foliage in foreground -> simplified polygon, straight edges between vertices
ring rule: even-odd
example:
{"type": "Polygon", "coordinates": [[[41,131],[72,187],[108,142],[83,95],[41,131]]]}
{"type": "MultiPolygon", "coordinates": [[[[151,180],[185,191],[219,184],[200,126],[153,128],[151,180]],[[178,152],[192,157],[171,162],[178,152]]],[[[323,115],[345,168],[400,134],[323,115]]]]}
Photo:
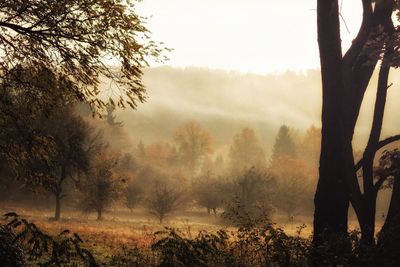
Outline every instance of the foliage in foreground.
{"type": "Polygon", "coordinates": [[[334,246],[335,242],[324,243],[317,247],[313,246],[311,239],[302,237],[302,231],[305,226],[299,226],[296,234],[292,236],[285,233],[283,229],[265,221],[263,223],[257,220],[249,221],[238,226],[235,230],[221,229],[216,232],[201,231],[197,235],[193,235],[189,230],[185,232],[177,229],[169,228],[152,234],[153,240],[149,246],[130,245],[121,245],[119,251],[110,257],[97,261],[91,252],[84,248],[84,244],[79,236],[66,230],[54,237],[48,235],[37,228],[35,224],[20,218],[14,213],[7,213],[5,223],[0,224],[0,262],[6,266],[99,266],[99,261],[106,266],[378,266],[390,266],[391,258],[381,258],[374,250],[367,254],[362,249],[360,241],[360,232],[354,231],[345,236],[346,242],[339,240],[338,244],[348,243],[348,247],[334,246]]]}
{"type": "Polygon", "coordinates": [[[29,266],[33,265],[44,266],[85,266],[94,267],[99,266],[90,251],[81,246],[83,242],[78,235],[67,230],[62,231],[58,236],[54,237],[48,235],[41,231],[35,224],[24,219],[19,218],[15,213],[4,214],[8,223],[0,225],[0,262],[5,266],[29,266]]]}

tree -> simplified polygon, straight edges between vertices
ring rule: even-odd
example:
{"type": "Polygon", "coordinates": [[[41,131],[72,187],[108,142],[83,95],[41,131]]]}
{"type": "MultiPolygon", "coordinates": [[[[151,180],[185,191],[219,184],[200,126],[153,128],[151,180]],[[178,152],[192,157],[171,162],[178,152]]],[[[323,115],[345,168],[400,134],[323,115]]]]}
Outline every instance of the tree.
{"type": "Polygon", "coordinates": [[[275,180],[270,173],[252,167],[238,175],[234,181],[230,190],[232,196],[227,200],[224,211],[223,216],[230,221],[237,224],[245,224],[253,222],[265,223],[265,220],[269,218],[272,211],[271,198],[271,193],[274,186],[275,180]]]}
{"type": "Polygon", "coordinates": [[[144,149],[145,157],[147,163],[154,167],[159,167],[157,168],[164,169],[171,168],[173,164],[174,158],[175,157],[173,148],[169,143],[163,142],[156,142],[146,146],[144,149]]]}
{"type": "Polygon", "coordinates": [[[296,147],[291,135],[290,134],[290,130],[288,126],[284,125],[283,124],[280,128],[275,141],[272,154],[272,160],[273,160],[281,156],[285,156],[296,157],[296,147]]]}
{"type": "Polygon", "coordinates": [[[126,200],[126,207],[130,209],[131,213],[133,209],[134,208],[139,204],[142,199],[143,191],[135,182],[135,181],[130,182],[127,187],[125,192],[126,200]]]}
{"type": "Polygon", "coordinates": [[[89,136],[89,130],[83,121],[72,113],[67,117],[64,110],[55,111],[49,119],[45,120],[43,130],[47,130],[47,133],[54,139],[54,149],[50,155],[50,164],[43,171],[43,181],[41,181],[41,185],[55,196],[56,203],[55,214],[55,219],[59,221],[61,210],[61,201],[65,196],[63,189],[64,184],[67,179],[72,179],[78,174],[87,170],[89,158],[88,152],[86,149],[87,139],[89,136]]]}
{"type": "Polygon", "coordinates": [[[264,167],[266,162],[265,157],[264,151],[259,143],[259,141],[255,134],[254,130],[245,127],[242,131],[234,136],[232,145],[231,145],[229,153],[230,163],[231,168],[234,173],[238,173],[248,169],[254,166],[258,168],[264,167]]]}
{"type": "Polygon", "coordinates": [[[207,213],[210,214],[212,210],[215,216],[217,213],[217,209],[222,206],[223,202],[225,196],[221,179],[221,177],[215,177],[209,172],[204,175],[199,177],[193,184],[192,193],[195,200],[198,205],[207,209],[207,213]]]}
{"type": "Polygon", "coordinates": [[[204,160],[212,151],[212,138],[210,134],[205,130],[201,128],[196,122],[190,122],[183,125],[176,130],[174,134],[173,138],[177,146],[177,152],[179,161],[182,163],[185,170],[192,174],[196,173],[198,167],[202,160],[204,160]]]}
{"type": "MultiPolygon", "coordinates": [[[[117,105],[123,107],[127,104],[135,108],[138,102],[143,102],[145,90],[141,82],[142,68],[147,66],[146,57],[159,57],[163,50],[150,40],[142,18],[136,14],[134,9],[135,5],[130,1],[98,0],[70,0],[52,1],[36,0],[28,2],[24,0],[5,0],[0,3],[0,27],[2,31],[0,37],[0,48],[1,52],[0,67],[2,75],[7,74],[15,66],[21,65],[48,70],[51,74],[65,81],[65,86],[58,89],[63,92],[72,92],[77,100],[87,102],[91,107],[105,108],[104,93],[100,98],[100,79],[106,78],[111,81],[110,88],[115,99],[109,98],[108,102],[113,106],[117,105]],[[109,62],[113,62],[113,68],[109,62]]],[[[15,75],[13,81],[19,81],[19,76],[15,75]]],[[[42,92],[47,92],[44,86],[42,92]]]]}
{"type": "Polygon", "coordinates": [[[46,69],[39,68],[25,68],[21,66],[17,66],[2,78],[0,86],[0,122],[2,129],[0,136],[0,154],[17,178],[21,179],[24,186],[29,188],[42,187],[55,196],[56,201],[55,218],[60,219],[61,199],[65,196],[63,192],[64,182],[86,169],[88,160],[85,148],[87,139],[90,129],[82,119],[74,113],[71,95],[61,94],[59,88],[63,86],[64,81],[59,79],[46,69]],[[17,74],[19,78],[18,83],[13,78],[17,74]],[[40,90],[45,87],[46,93],[40,90]],[[49,102],[53,103],[51,105],[45,104],[49,102]],[[43,103],[40,99],[45,99],[43,103]]]}
{"type": "Polygon", "coordinates": [[[143,142],[142,141],[141,139],[139,143],[138,143],[136,151],[137,151],[136,154],[137,152],[137,157],[142,160],[144,160],[145,156],[145,147],[143,142]]]}
{"type": "Polygon", "coordinates": [[[1,31],[0,40],[1,102],[1,116],[2,132],[0,136],[0,154],[18,171],[19,175],[34,184],[47,180],[51,172],[42,172],[46,168],[50,168],[49,161],[53,157],[48,155],[56,144],[51,137],[37,131],[35,123],[39,117],[47,117],[62,100],[70,104],[77,100],[85,102],[93,108],[105,109],[107,100],[110,105],[124,107],[128,105],[135,109],[138,102],[143,102],[145,90],[141,82],[142,68],[147,66],[146,57],[159,57],[163,50],[148,38],[148,33],[141,18],[135,14],[133,5],[129,5],[129,1],[97,0],[72,0],[52,1],[36,0],[27,2],[22,0],[13,1],[8,0],[0,2],[0,25],[1,31]],[[114,96],[107,99],[105,93],[100,90],[103,81],[109,81],[109,91],[114,96]]]}
{"type": "Polygon", "coordinates": [[[170,188],[165,183],[161,182],[157,182],[154,189],[148,197],[147,202],[147,208],[152,215],[158,219],[161,224],[165,218],[177,209],[180,203],[179,202],[182,196],[180,192],[170,188]]]}
{"type": "Polygon", "coordinates": [[[398,4],[391,0],[373,1],[363,0],[363,20],[359,31],[350,48],[342,56],[339,16],[339,5],[337,0],[318,0],[317,9],[318,38],[321,66],[323,99],[322,118],[322,134],[319,177],[315,198],[314,229],[314,241],[315,245],[327,240],[332,240],[331,236],[340,236],[347,235],[348,210],[350,201],[356,213],[362,233],[362,245],[369,247],[374,245],[375,213],[377,192],[385,178],[374,180],[373,163],[376,151],[394,140],[399,140],[399,135],[380,141],[383,117],[387,94],[390,66],[397,66],[396,57],[397,46],[396,35],[392,20],[392,12],[398,4]],[[365,91],[378,61],[382,60],[379,70],[379,74],[373,120],[369,140],[362,159],[356,165],[353,156],[352,139],[365,91]],[[356,171],[362,167],[362,191],[358,182],[356,171]]]}
{"type": "Polygon", "coordinates": [[[316,167],[311,165],[302,159],[297,158],[293,158],[289,156],[282,156],[275,159],[272,163],[269,169],[270,173],[275,177],[276,185],[272,199],[273,205],[287,214],[289,221],[300,212],[309,207],[311,208],[312,200],[312,195],[313,181],[317,171],[316,167]]]}
{"type": "Polygon", "coordinates": [[[298,146],[296,150],[297,150],[299,157],[305,160],[311,164],[315,166],[318,166],[321,146],[321,129],[316,127],[312,125],[312,126],[308,128],[301,142],[298,146]]]}
{"type": "Polygon", "coordinates": [[[140,168],[140,166],[135,159],[130,153],[126,153],[119,158],[118,163],[115,167],[113,172],[120,177],[122,182],[128,185],[123,188],[121,194],[123,198],[125,206],[128,208],[132,211],[135,206],[142,200],[143,190],[137,182],[136,180],[136,176],[140,168]]]}
{"type": "Polygon", "coordinates": [[[117,202],[121,197],[121,195],[125,181],[125,177],[121,177],[116,170],[119,159],[116,155],[109,154],[111,153],[107,151],[103,151],[99,154],[98,154],[92,159],[90,168],[86,176],[79,184],[79,190],[81,194],[81,197],[79,201],[79,208],[86,212],[97,211],[97,220],[102,220],[102,216],[105,209],[113,203],[117,202]]]}
{"type": "Polygon", "coordinates": [[[114,127],[122,127],[123,125],[123,123],[121,122],[117,122],[116,120],[116,116],[114,115],[115,107],[110,104],[106,105],[106,114],[101,115],[105,118],[105,119],[109,126],[114,127]]]}

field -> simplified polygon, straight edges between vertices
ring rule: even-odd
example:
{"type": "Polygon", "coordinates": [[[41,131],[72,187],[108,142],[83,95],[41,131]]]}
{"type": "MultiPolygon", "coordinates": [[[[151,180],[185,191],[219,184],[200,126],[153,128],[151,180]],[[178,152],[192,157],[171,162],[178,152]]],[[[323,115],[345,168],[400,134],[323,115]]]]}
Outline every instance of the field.
{"type": "MultiPolygon", "coordinates": [[[[105,214],[103,221],[97,221],[95,214],[85,214],[70,210],[63,211],[61,221],[56,221],[52,220],[53,210],[45,209],[26,208],[19,205],[9,204],[2,204],[0,210],[2,215],[10,211],[14,211],[20,216],[34,223],[45,232],[54,236],[68,228],[71,232],[78,233],[83,240],[86,248],[90,249],[96,258],[101,263],[109,262],[113,255],[118,255],[122,248],[131,248],[135,247],[146,248],[155,241],[155,232],[162,230],[166,227],[180,229],[183,233],[189,237],[196,236],[199,231],[206,231],[215,233],[217,230],[222,228],[231,231],[235,231],[234,227],[227,227],[223,225],[220,218],[212,215],[207,215],[204,210],[194,209],[174,214],[161,224],[154,218],[148,215],[145,210],[137,209],[132,212],[127,209],[118,209],[110,210],[105,214]]],[[[278,227],[283,228],[287,234],[292,235],[296,233],[297,227],[303,224],[307,226],[302,230],[302,237],[309,237],[312,233],[312,217],[299,216],[292,222],[288,222],[285,216],[276,213],[272,219],[278,227]]],[[[354,223],[350,223],[350,228],[355,228],[354,223]]]]}
{"type": "MultiPolygon", "coordinates": [[[[2,214],[12,211],[17,213],[20,216],[36,224],[39,228],[52,235],[56,235],[66,229],[79,234],[84,241],[86,247],[90,249],[98,259],[105,259],[118,253],[120,249],[124,245],[128,247],[133,246],[145,247],[150,245],[154,240],[154,232],[162,230],[166,227],[179,229],[190,237],[195,235],[200,231],[204,231],[215,232],[219,229],[224,228],[230,230],[235,230],[224,226],[218,216],[209,215],[203,210],[196,209],[178,213],[170,217],[162,224],[148,214],[144,210],[138,209],[131,212],[127,209],[111,210],[105,214],[103,221],[97,221],[95,214],[86,214],[69,210],[63,211],[61,221],[56,221],[52,220],[53,210],[28,208],[12,204],[2,204],[0,210],[2,214]]],[[[294,233],[298,225],[304,224],[309,225],[304,229],[303,236],[311,235],[310,218],[303,218],[301,220],[290,223],[277,223],[289,233],[294,233]]]]}

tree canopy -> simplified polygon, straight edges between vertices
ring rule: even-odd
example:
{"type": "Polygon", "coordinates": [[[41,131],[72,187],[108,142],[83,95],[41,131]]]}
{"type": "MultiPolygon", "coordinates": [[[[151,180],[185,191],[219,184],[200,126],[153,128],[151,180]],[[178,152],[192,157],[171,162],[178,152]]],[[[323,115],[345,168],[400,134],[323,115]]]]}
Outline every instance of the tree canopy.
{"type": "MultiPolygon", "coordinates": [[[[135,1],[115,0],[62,0],[58,1],[36,0],[31,1],[19,0],[6,0],[0,2],[0,71],[3,77],[17,66],[29,66],[46,70],[65,83],[59,90],[72,92],[76,99],[89,103],[92,108],[105,108],[107,102],[124,108],[126,104],[133,108],[145,99],[145,90],[141,80],[142,68],[146,66],[148,57],[154,57],[159,58],[163,51],[157,44],[149,39],[149,32],[144,24],[144,19],[135,13],[135,1]],[[107,92],[100,90],[103,79],[109,83],[107,92]]],[[[21,82],[17,72],[13,77],[15,81],[21,82]]]]}

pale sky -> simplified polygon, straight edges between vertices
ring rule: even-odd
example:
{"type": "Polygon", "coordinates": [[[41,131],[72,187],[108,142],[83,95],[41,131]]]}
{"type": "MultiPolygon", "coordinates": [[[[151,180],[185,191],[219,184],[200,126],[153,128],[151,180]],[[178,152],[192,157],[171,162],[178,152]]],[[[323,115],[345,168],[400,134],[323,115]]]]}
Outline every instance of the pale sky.
{"type": "MultiPolygon", "coordinates": [[[[154,40],[164,42],[166,46],[175,49],[169,54],[170,60],[167,64],[178,67],[194,66],[263,74],[291,70],[300,71],[318,68],[319,64],[316,28],[316,0],[144,0],[136,6],[139,14],[146,16],[152,16],[148,21],[148,28],[152,31],[154,40]]],[[[343,0],[341,12],[349,28],[350,33],[342,25],[342,32],[343,48],[347,48],[357,33],[361,18],[361,0],[343,0]]]]}

